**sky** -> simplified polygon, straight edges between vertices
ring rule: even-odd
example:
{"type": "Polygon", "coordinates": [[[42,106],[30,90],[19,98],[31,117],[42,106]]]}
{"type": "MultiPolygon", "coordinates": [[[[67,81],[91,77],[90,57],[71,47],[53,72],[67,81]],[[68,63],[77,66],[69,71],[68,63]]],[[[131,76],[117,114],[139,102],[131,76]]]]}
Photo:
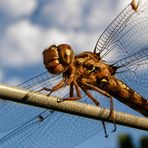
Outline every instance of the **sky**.
{"type": "MultiPolygon", "coordinates": [[[[89,51],[94,49],[96,42],[100,35],[104,30],[126,5],[132,1],[130,0],[4,0],[0,0],[0,68],[0,83],[16,85],[45,71],[42,60],[42,51],[50,45],[55,44],[66,43],[71,45],[74,50],[75,54],[85,51],[89,51]]],[[[130,133],[135,139],[135,141],[138,140],[139,136],[147,134],[146,132],[134,129],[118,126],[117,132],[113,133],[108,139],[104,139],[104,135],[97,135],[89,139],[76,147],[77,148],[87,148],[91,147],[96,148],[116,148],[116,142],[117,136],[121,133],[130,133]]]]}

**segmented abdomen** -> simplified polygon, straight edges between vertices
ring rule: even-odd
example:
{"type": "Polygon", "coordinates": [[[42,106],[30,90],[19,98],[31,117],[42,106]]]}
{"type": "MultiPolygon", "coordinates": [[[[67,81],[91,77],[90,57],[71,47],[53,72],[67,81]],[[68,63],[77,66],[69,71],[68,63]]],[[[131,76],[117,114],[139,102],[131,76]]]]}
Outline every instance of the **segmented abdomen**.
{"type": "Polygon", "coordinates": [[[135,110],[148,117],[148,100],[147,100],[139,94],[133,90],[121,81],[117,79],[114,77],[112,77],[109,81],[109,93],[114,97],[123,103],[127,105],[135,110]]]}

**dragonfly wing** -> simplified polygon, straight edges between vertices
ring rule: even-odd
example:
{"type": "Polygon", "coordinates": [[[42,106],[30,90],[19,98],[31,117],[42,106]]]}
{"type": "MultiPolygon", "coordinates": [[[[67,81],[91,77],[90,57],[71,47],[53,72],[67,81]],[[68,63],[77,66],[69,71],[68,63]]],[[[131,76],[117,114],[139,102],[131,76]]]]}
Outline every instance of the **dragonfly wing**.
{"type": "Polygon", "coordinates": [[[139,4],[136,11],[133,8],[131,4],[126,7],[110,25],[101,36],[98,41],[95,48],[94,52],[99,53],[102,59],[103,60],[107,62],[108,64],[113,65],[119,67],[117,73],[116,71],[116,76],[142,95],[146,99],[148,99],[148,74],[147,76],[148,70],[148,16],[148,5],[147,0],[142,0],[139,4]]]}
{"type": "Polygon", "coordinates": [[[142,0],[136,12],[132,7],[131,4],[126,7],[117,17],[108,27],[103,33],[98,40],[95,47],[94,52],[99,53],[102,59],[108,62],[113,63],[125,57],[137,52],[141,50],[141,46],[142,47],[147,45],[148,33],[148,28],[146,27],[148,24],[148,4],[146,0],[142,0]]]}
{"type": "MultiPolygon", "coordinates": [[[[4,132],[16,127],[24,123],[34,117],[39,115],[43,110],[43,109],[31,108],[33,107],[29,106],[14,103],[7,101],[2,101],[1,99],[0,104],[0,115],[1,119],[0,126],[0,132],[4,132]]],[[[38,86],[39,87],[37,84],[41,84],[41,79],[45,84],[46,80],[50,77],[46,74],[48,73],[45,73],[41,75],[19,86],[19,87],[30,88],[34,89],[33,85],[34,86],[38,86]],[[38,80],[39,78],[40,80],[40,81],[38,80]],[[36,82],[36,85],[35,84],[36,82]]]]}
{"type": "Polygon", "coordinates": [[[137,92],[142,95],[145,99],[148,99],[148,74],[147,76],[148,70],[148,47],[141,49],[141,51],[136,53],[131,56],[127,57],[126,58],[121,60],[116,63],[116,66],[119,66],[119,68],[116,73],[116,76],[120,79],[122,80],[137,92]]]}

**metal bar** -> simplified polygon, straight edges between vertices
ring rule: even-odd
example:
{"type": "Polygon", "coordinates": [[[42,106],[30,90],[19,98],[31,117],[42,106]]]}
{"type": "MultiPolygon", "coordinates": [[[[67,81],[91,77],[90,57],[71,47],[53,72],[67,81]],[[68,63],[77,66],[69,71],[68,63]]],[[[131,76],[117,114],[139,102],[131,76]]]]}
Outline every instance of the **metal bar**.
{"type": "MultiPolygon", "coordinates": [[[[79,102],[73,101],[67,101],[58,103],[57,101],[58,97],[49,96],[49,97],[44,94],[42,94],[38,92],[34,92],[29,90],[21,89],[16,87],[12,87],[4,85],[0,85],[0,98],[4,100],[14,101],[15,102],[26,104],[43,108],[50,109],[62,112],[80,116],[97,120],[103,120],[107,122],[113,122],[111,117],[109,117],[110,111],[110,110],[103,108],[79,102]]],[[[148,131],[148,118],[144,117],[135,116],[133,115],[120,112],[114,111],[115,119],[116,124],[117,124],[134,128],[136,128],[148,131]]]]}

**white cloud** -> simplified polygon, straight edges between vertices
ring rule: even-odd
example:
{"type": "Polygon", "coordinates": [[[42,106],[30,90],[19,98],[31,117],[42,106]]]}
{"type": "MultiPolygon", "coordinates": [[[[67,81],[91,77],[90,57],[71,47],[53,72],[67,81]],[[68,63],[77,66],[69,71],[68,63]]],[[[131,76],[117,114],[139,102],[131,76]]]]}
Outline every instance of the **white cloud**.
{"type": "MultiPolygon", "coordinates": [[[[65,32],[64,30],[54,28],[46,29],[41,28],[32,24],[27,20],[23,20],[19,22],[10,26],[7,30],[0,43],[1,44],[0,65],[3,65],[7,67],[22,67],[32,65],[37,63],[42,60],[42,52],[45,48],[54,43],[58,45],[59,44],[64,43],[71,44],[72,47],[81,47],[81,49],[90,49],[90,42],[94,41],[88,38],[88,34],[89,33],[80,31],[81,32],[69,31],[65,32]]],[[[91,38],[92,39],[93,38],[93,34],[92,33],[91,38]]]]}
{"type": "Polygon", "coordinates": [[[46,47],[52,44],[56,44],[57,45],[62,43],[69,44],[73,47],[73,49],[75,48],[82,51],[90,49],[94,46],[93,42],[93,38],[97,39],[96,34],[92,33],[90,33],[82,31],[76,32],[72,30],[65,31],[60,29],[53,28],[49,28],[51,29],[47,31],[44,36],[45,37],[44,40],[44,45],[48,45],[46,47]],[[91,36],[91,41],[90,38],[87,37],[90,36],[91,36]]]}
{"type": "Polygon", "coordinates": [[[39,47],[40,47],[40,36],[42,36],[42,31],[40,27],[33,25],[27,20],[23,20],[19,22],[10,26],[6,31],[5,35],[3,35],[3,39],[0,41],[1,47],[1,52],[0,57],[1,57],[0,61],[2,65],[3,64],[7,66],[20,66],[27,65],[30,63],[35,63],[39,60],[41,51],[39,47]]]}
{"type": "MultiPolygon", "coordinates": [[[[62,43],[66,43],[70,44],[76,50],[75,53],[78,53],[77,49],[83,51],[85,50],[93,50],[94,47],[99,35],[102,31],[102,25],[104,28],[104,20],[107,20],[113,10],[109,8],[108,0],[102,0],[100,1],[96,0],[92,1],[80,0],[62,0],[64,1],[58,0],[48,1],[43,10],[44,17],[50,21],[51,25],[45,29],[45,27],[34,24],[28,19],[21,19],[15,22],[11,23],[6,29],[0,41],[0,47],[1,45],[0,54],[0,64],[5,66],[14,68],[27,66],[39,63],[42,59],[42,53],[43,49],[50,45],[54,43],[58,44],[62,43]],[[75,28],[79,27],[82,29],[75,30],[75,28]]],[[[12,12],[12,16],[16,16],[19,12],[20,15],[27,15],[31,13],[35,9],[36,3],[34,0],[11,0],[8,5],[7,10],[10,6],[10,14],[14,8],[14,12],[12,12]],[[18,10],[16,8],[21,5],[18,10]]],[[[5,1],[0,3],[6,10],[7,4],[5,1]]],[[[113,0],[109,1],[113,3],[113,0]]],[[[122,3],[123,1],[119,2],[122,3]]]]}
{"type": "Polygon", "coordinates": [[[124,8],[123,3],[123,2],[127,4],[132,1],[128,0],[119,0],[121,1],[115,0],[95,0],[91,1],[87,0],[62,0],[55,0],[48,3],[47,3],[42,12],[41,12],[43,17],[51,24],[59,27],[59,26],[67,29],[78,28],[82,29],[81,30],[86,28],[89,29],[94,30],[92,29],[97,29],[105,25],[107,25],[107,23],[112,21],[117,11],[120,10],[119,12],[124,8]]]}
{"type": "MultiPolygon", "coordinates": [[[[89,49],[93,49],[95,45],[95,43],[99,37],[99,36],[103,31],[109,24],[124,7],[125,6],[120,7],[120,11],[118,7],[122,4],[123,0],[121,1],[109,0],[111,1],[105,0],[96,0],[92,1],[80,0],[71,0],[73,1],[66,0],[60,1],[62,0],[56,0],[47,4],[42,12],[43,16],[49,20],[50,25],[55,26],[56,26],[59,31],[62,32],[62,36],[64,36],[64,38],[67,38],[66,41],[71,44],[78,49],[89,50],[89,49]],[[111,9],[111,5],[115,7],[111,9]]],[[[54,36],[58,39],[59,34],[55,32],[57,34],[53,36],[54,40],[55,40],[54,36]]],[[[130,0],[125,0],[128,1],[130,0]]],[[[127,2],[126,5],[128,4],[127,2]]]]}
{"type": "Polygon", "coordinates": [[[63,42],[68,43],[70,39],[68,38],[67,34],[68,33],[63,31],[65,30],[62,31],[61,29],[57,28],[58,29],[54,28],[50,28],[49,30],[47,29],[44,35],[45,36],[44,41],[44,45],[48,45],[46,46],[53,44],[59,44],[63,42]]]}
{"type": "Polygon", "coordinates": [[[82,12],[83,8],[88,1],[84,0],[53,0],[55,1],[50,1],[44,8],[42,12],[42,17],[43,15],[46,19],[48,15],[48,17],[51,24],[59,25],[66,28],[73,27],[77,27],[81,25],[81,20],[82,22],[83,16],[84,14],[82,12]]]}
{"type": "Polygon", "coordinates": [[[22,16],[29,15],[34,11],[37,5],[37,1],[35,0],[1,0],[0,3],[0,8],[5,14],[6,15],[10,17],[10,18],[13,17],[18,17],[22,16]]]}

